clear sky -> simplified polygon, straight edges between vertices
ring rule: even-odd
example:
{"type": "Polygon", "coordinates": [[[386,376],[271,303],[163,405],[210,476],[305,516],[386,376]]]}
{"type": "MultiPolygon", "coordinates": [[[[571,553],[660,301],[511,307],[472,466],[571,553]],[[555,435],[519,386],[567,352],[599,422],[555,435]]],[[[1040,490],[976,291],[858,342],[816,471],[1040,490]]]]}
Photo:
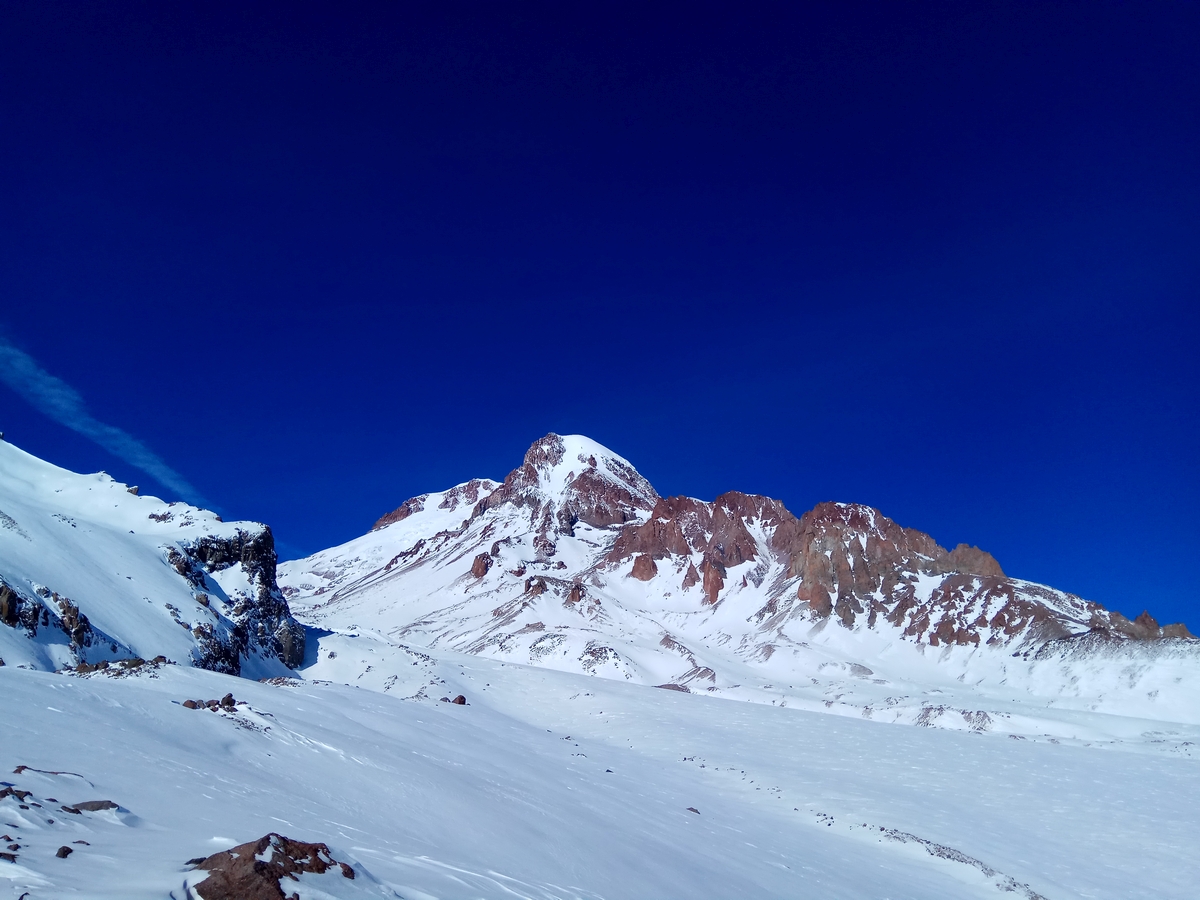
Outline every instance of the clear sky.
{"type": "Polygon", "coordinates": [[[710,498],[729,488],[779,497],[798,514],[825,499],[864,502],[950,546],[963,541],[991,550],[1008,573],[1055,585],[1133,615],[1144,609],[1200,632],[1197,301],[1200,284],[1200,6],[1190,3],[570,4],[73,4],[5,3],[0,21],[0,427],[15,444],[70,469],[103,470],[162,496],[200,498],[227,516],[270,522],[287,556],[349,540],[409,496],[478,476],[502,477],[546,431],[586,433],[628,458],[663,492],[710,498]]]}

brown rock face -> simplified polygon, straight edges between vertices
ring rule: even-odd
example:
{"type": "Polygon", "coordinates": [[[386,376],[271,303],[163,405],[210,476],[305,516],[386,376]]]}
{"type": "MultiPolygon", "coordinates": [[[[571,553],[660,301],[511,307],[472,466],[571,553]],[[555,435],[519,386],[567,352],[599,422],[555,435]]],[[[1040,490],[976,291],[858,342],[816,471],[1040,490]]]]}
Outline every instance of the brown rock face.
{"type": "Polygon", "coordinates": [[[653,559],[649,556],[645,554],[640,554],[634,558],[632,570],[631,574],[633,578],[643,581],[650,581],[657,573],[657,567],[653,559]]]}
{"type": "Polygon", "coordinates": [[[425,502],[428,498],[428,493],[406,500],[401,506],[379,518],[372,527],[371,531],[376,531],[396,522],[402,521],[411,515],[423,510],[425,502]]]}
{"type": "Polygon", "coordinates": [[[471,574],[476,578],[481,578],[485,576],[490,569],[493,563],[492,557],[487,553],[480,553],[474,559],[471,570],[471,574]]]}
{"type": "Polygon", "coordinates": [[[651,509],[658,497],[652,486],[630,466],[615,458],[606,458],[604,462],[610,472],[602,472],[594,457],[576,460],[565,459],[566,447],[560,435],[550,434],[532,444],[527,452],[522,465],[508,474],[501,486],[478,502],[471,516],[475,517],[505,504],[528,509],[534,526],[572,535],[574,524],[581,522],[601,529],[622,524],[639,517],[640,513],[651,509]],[[560,498],[548,498],[542,487],[542,477],[559,467],[568,467],[568,482],[560,498]]]}
{"type": "Polygon", "coordinates": [[[307,873],[355,878],[352,866],[333,859],[325,843],[309,843],[293,840],[272,832],[257,841],[243,844],[204,859],[196,868],[209,872],[209,876],[190,889],[203,900],[293,900],[299,896],[295,888],[298,883],[297,875],[307,873]]]}
{"type": "Polygon", "coordinates": [[[19,621],[18,613],[21,601],[19,595],[6,584],[0,582],[0,622],[10,627],[16,627],[19,621]]]}
{"type": "Polygon", "coordinates": [[[1160,627],[1158,622],[1146,611],[1131,621],[1119,612],[1107,612],[1107,619],[1099,618],[1093,624],[1093,631],[1110,633],[1133,640],[1161,640],[1165,638],[1177,638],[1194,639],[1195,637],[1183,622],[1160,627]]]}
{"type": "Polygon", "coordinates": [[[852,627],[862,619],[872,628],[881,617],[904,630],[905,636],[937,646],[945,643],[978,644],[980,627],[1001,627],[1009,636],[1036,624],[1048,639],[1066,631],[1066,625],[1055,621],[1047,607],[1019,596],[994,559],[984,551],[962,544],[949,553],[926,534],[901,527],[872,508],[851,504],[823,503],[775,532],[771,549],[786,556],[789,574],[800,578],[795,599],[808,605],[815,617],[837,616],[844,626],[852,627]],[[946,576],[929,601],[917,602],[915,589],[920,576],[946,576]],[[987,615],[966,620],[965,610],[981,604],[987,615]]]}
{"type": "Polygon", "coordinates": [[[1003,643],[1016,639],[1042,642],[1093,629],[1124,638],[1143,639],[1191,636],[1181,624],[1161,628],[1146,615],[1133,622],[1078,598],[1009,579],[991,554],[963,543],[949,552],[924,533],[902,527],[872,508],[851,504],[823,503],[798,518],[774,499],[729,491],[710,503],[683,497],[659,498],[645,521],[621,527],[604,562],[619,567],[633,560],[635,577],[649,581],[651,562],[675,558],[684,569],[683,589],[701,585],[704,605],[717,605],[727,586],[728,570],[745,563],[758,563],[740,578],[741,588],[773,571],[778,594],[753,616],[767,628],[797,615],[820,619],[834,616],[845,628],[888,622],[910,639],[933,645],[1003,643]],[[940,580],[927,599],[918,599],[918,585],[931,576],[940,580]]]}
{"type": "MultiPolygon", "coordinates": [[[[464,517],[478,500],[496,487],[495,482],[485,479],[472,479],[445,492],[438,506],[439,509],[454,510],[463,507],[464,517]]],[[[373,532],[396,522],[402,521],[410,516],[423,510],[431,495],[423,494],[405,501],[396,509],[379,518],[372,527],[373,532]]]]}

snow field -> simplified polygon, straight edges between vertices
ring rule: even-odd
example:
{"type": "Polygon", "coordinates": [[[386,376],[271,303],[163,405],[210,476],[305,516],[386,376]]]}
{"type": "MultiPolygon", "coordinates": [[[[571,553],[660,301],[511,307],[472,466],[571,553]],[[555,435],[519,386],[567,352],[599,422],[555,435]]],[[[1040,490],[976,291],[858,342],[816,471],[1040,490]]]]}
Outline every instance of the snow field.
{"type": "Polygon", "coordinates": [[[276,831],[301,840],[323,841],[363,873],[353,890],[413,898],[728,898],[732,897],[947,898],[1019,896],[1114,898],[1191,898],[1200,868],[1194,849],[1200,830],[1200,767],[1189,759],[914,728],[673,692],[449,653],[394,647],[372,636],[314,635],[310,678],[343,677],[364,687],[309,681],[272,686],[171,665],[136,678],[83,678],[0,668],[0,765],[79,773],[95,787],[78,787],[72,776],[5,774],[0,779],[65,803],[108,798],[123,807],[119,815],[54,816],[56,825],[10,819],[10,800],[0,801],[0,828],[20,824],[18,863],[0,863],[0,890],[17,896],[184,897],[185,861],[276,831]],[[184,709],[179,701],[221,696],[228,691],[248,703],[227,714],[184,709]],[[53,855],[65,835],[90,841],[63,861],[53,855]],[[465,708],[437,700],[465,693],[465,708]]]}

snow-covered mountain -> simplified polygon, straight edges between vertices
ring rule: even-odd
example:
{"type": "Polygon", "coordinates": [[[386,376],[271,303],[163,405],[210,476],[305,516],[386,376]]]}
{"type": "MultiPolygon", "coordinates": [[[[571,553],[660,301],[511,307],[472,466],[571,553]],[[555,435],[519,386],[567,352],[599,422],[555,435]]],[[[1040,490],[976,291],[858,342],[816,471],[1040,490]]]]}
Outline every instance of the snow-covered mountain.
{"type": "Polygon", "coordinates": [[[0,443],[0,760],[0,896],[21,900],[65,897],[196,900],[243,900],[247,897],[560,900],[794,898],[1186,900],[1200,877],[1196,642],[1182,629],[1128,621],[1080,599],[1004,576],[992,558],[970,547],[949,551],[863,507],[826,504],[798,518],[770,499],[730,493],[711,503],[658,496],[628,463],[584,438],[547,436],[503,483],[479,480],[409,501],[352,544],[285,567],[302,631],[276,586],[269,530],[143,496],[103,475],[73,475],[0,443]]]}
{"type": "Polygon", "coordinates": [[[1181,624],[1161,628],[1148,614],[1132,620],[1068,593],[1007,576],[989,554],[964,544],[948,552],[926,534],[902,527],[869,506],[825,502],[798,518],[774,499],[730,491],[710,502],[684,497],[661,497],[628,461],[586,437],[549,435],[533,444],[521,465],[499,483],[481,478],[408,500],[360,539],[279,567],[282,588],[300,620],[333,630],[373,632],[391,641],[679,689],[826,708],[905,721],[973,728],[992,719],[1014,691],[1075,707],[1200,722],[1200,644],[1181,624]]]}
{"type": "Polygon", "coordinates": [[[47,669],[164,657],[183,664],[254,677],[285,674],[304,657],[304,630],[291,616],[276,582],[276,558],[271,530],[259,523],[225,523],[212,512],[144,496],[104,474],[80,475],[58,468],[0,440],[0,660],[5,665],[47,669]]]}

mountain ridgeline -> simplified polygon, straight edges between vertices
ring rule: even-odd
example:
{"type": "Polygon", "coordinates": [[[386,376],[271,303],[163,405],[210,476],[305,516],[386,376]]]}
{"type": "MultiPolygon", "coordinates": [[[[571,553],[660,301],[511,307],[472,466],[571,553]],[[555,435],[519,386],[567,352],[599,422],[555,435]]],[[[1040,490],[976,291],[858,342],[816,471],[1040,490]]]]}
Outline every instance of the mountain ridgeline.
{"type": "Polygon", "coordinates": [[[946,672],[982,671],[983,660],[1032,659],[1103,656],[1122,653],[1195,656],[1200,645],[1182,624],[1161,627],[1146,613],[1134,620],[1074,595],[1008,576],[988,553],[965,544],[948,551],[924,533],[903,527],[868,506],[829,502],[796,516],[776,499],[732,491],[710,501],[660,496],[629,462],[585,437],[550,434],[531,445],[521,465],[500,482],[478,479],[406,501],[361,538],[281,567],[282,588],[302,619],[336,629],[362,625],[404,642],[691,690],[723,691],[746,684],[748,667],[770,682],[782,676],[794,682],[831,664],[864,668],[867,656],[919,656],[922,666],[950,659],[946,672]]]}

